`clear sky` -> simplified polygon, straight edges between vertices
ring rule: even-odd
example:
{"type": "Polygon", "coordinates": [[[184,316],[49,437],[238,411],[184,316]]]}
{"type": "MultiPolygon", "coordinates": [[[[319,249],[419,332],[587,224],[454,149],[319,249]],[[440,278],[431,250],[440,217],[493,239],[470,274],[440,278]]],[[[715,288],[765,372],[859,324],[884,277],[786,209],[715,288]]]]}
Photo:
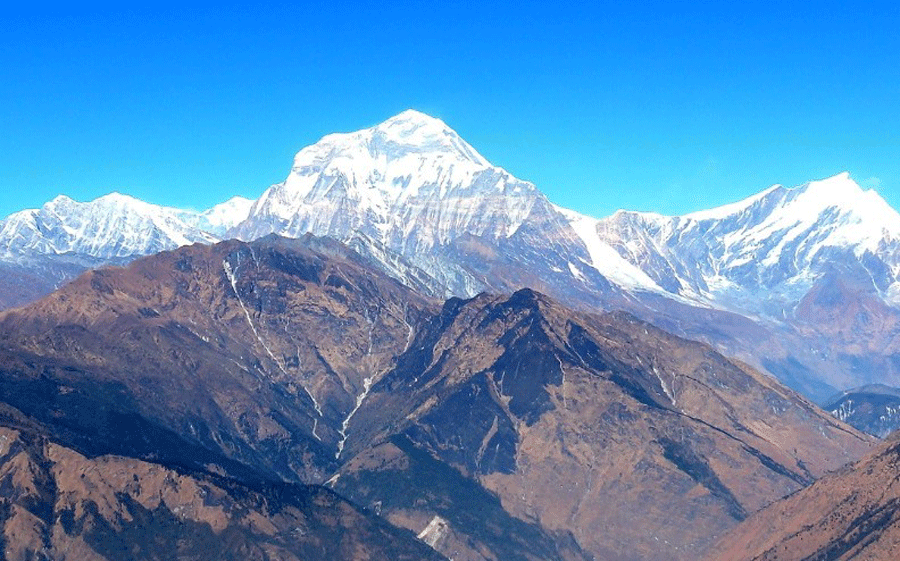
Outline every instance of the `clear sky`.
{"type": "Polygon", "coordinates": [[[734,2],[686,2],[324,2],[235,7],[221,1],[214,6],[77,7],[69,6],[4,7],[0,20],[0,215],[39,205],[61,192],[83,201],[116,190],[159,204],[203,209],[236,194],[253,197],[288,174],[293,153],[327,133],[363,129],[411,107],[443,119],[492,162],[537,185],[556,203],[599,217],[621,208],[680,214],[744,198],[774,183],[793,185],[848,170],[862,184],[876,188],[896,208],[900,207],[900,9],[894,2],[734,2]]]}

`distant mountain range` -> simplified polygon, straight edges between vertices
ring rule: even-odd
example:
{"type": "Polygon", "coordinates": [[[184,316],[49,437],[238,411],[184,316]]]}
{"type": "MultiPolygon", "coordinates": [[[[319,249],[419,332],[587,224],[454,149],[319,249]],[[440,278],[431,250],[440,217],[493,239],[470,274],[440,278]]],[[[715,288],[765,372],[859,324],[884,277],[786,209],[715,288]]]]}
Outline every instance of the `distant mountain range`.
{"type": "Polygon", "coordinates": [[[775,186],[736,204],[676,217],[623,211],[599,220],[553,205],[536,187],[491,164],[443,122],[410,109],[368,130],[328,136],[298,153],[286,181],[269,187],[257,201],[235,198],[202,213],[159,207],[116,193],[82,204],[61,196],[38,209],[18,212],[0,222],[0,266],[5,307],[16,306],[47,293],[80,271],[104,263],[115,264],[177,246],[232,238],[251,240],[273,233],[296,238],[309,233],[342,241],[395,278],[433,297],[470,297],[481,292],[508,293],[528,286],[585,310],[627,310],[670,331],[705,341],[770,373],[820,402],[842,389],[874,382],[900,384],[900,215],[873,191],[862,190],[846,173],[793,188],[775,186]]]}

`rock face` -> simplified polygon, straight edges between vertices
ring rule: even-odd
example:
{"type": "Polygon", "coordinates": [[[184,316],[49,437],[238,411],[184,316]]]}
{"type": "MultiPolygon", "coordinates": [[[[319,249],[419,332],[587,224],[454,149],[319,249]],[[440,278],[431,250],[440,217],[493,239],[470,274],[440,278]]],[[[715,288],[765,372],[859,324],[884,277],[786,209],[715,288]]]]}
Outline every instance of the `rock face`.
{"type": "Polygon", "coordinates": [[[823,478],[807,488],[762,510],[740,525],[723,539],[711,559],[722,561],[736,559],[761,560],[802,559],[827,561],[838,560],[875,560],[896,559],[900,552],[900,486],[900,443],[891,438],[864,460],[823,478]]]}
{"type": "Polygon", "coordinates": [[[900,427],[900,389],[879,385],[869,385],[842,392],[824,404],[823,408],[837,418],[847,423],[861,431],[880,438],[885,438],[900,427]]]}
{"type": "Polygon", "coordinates": [[[87,457],[72,449],[53,442],[28,430],[18,430],[0,426],[0,531],[4,547],[3,558],[9,561],[44,559],[63,561],[141,559],[304,560],[313,558],[355,560],[442,559],[433,550],[370,514],[365,514],[331,492],[319,487],[272,484],[251,488],[211,474],[190,474],[155,464],[118,456],[87,457]]]}
{"type": "Polygon", "coordinates": [[[231,241],[209,246],[198,244],[137,260],[126,267],[93,270],[38,303],[0,314],[0,400],[20,423],[89,457],[113,454],[192,473],[210,474],[254,488],[267,482],[326,485],[454,559],[634,559],[661,556],[690,560],[705,551],[715,538],[749,514],[863,453],[871,442],[764,375],[723,358],[710,347],[671,336],[627,314],[594,315],[576,312],[533,290],[441,302],[420,295],[380,272],[371,260],[328,238],[287,239],[271,236],[249,243],[231,241]]]}
{"type": "MultiPolygon", "coordinates": [[[[579,545],[599,559],[697,558],[720,533],[767,503],[769,496],[788,494],[843,463],[867,445],[866,441],[767,377],[727,360],[707,346],[670,336],[626,314],[598,316],[575,313],[532,291],[523,290],[509,297],[481,296],[469,301],[449,300],[442,313],[414,340],[412,351],[399,358],[396,369],[377,382],[353,419],[347,448],[354,457],[338,471],[333,488],[363,504],[377,507],[391,520],[416,530],[438,517],[449,531],[465,528],[470,522],[447,505],[446,497],[466,493],[422,461],[440,459],[498,496],[503,508],[522,520],[533,520],[552,532],[570,532],[579,545]],[[402,483],[410,498],[400,500],[392,493],[402,483]]],[[[459,549],[441,550],[453,558],[478,559],[459,549]]]]}

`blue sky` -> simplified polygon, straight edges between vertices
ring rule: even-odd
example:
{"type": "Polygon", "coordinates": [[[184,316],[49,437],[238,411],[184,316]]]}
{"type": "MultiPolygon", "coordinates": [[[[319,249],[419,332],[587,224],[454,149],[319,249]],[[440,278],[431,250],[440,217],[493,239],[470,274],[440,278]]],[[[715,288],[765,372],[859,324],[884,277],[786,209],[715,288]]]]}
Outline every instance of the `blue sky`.
{"type": "Polygon", "coordinates": [[[77,7],[46,5],[5,9],[0,18],[0,215],[39,205],[61,192],[83,201],[116,189],[159,204],[203,208],[237,194],[254,197],[287,175],[293,153],[327,133],[365,128],[411,107],[442,118],[492,162],[535,184],[557,203],[600,217],[620,208],[682,213],[740,199],[775,183],[792,185],[849,170],[858,182],[874,187],[896,208],[900,205],[900,7],[882,2],[673,2],[547,3],[405,2],[393,5],[340,1],[247,7],[219,3],[214,6],[77,7]]]}

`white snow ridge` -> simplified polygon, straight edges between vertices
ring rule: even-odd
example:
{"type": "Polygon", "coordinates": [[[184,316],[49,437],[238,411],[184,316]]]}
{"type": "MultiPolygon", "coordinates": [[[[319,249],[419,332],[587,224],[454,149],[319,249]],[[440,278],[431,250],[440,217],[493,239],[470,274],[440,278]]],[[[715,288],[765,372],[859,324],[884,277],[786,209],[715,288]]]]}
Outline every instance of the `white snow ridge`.
{"type": "Polygon", "coordinates": [[[287,179],[268,188],[257,201],[236,197],[202,212],[160,207],[115,192],[84,204],[60,195],[39,209],[17,212],[0,222],[0,261],[16,263],[63,256],[90,257],[85,266],[125,260],[194,242],[209,243],[232,237],[250,241],[271,233],[298,238],[309,232],[348,243],[397,279],[426,287],[434,296],[470,296],[482,291],[509,291],[518,288],[506,271],[525,271],[532,280],[603,296],[611,290],[626,293],[650,292],[692,304],[778,318],[791,308],[835,262],[870,276],[875,289],[887,303],[900,306],[900,215],[873,190],[863,190],[845,173],[790,189],[776,185],[742,201],[678,217],[623,211],[599,220],[551,204],[536,187],[491,164],[443,121],[409,109],[376,126],[355,132],[328,135],[297,153],[287,179]]]}

